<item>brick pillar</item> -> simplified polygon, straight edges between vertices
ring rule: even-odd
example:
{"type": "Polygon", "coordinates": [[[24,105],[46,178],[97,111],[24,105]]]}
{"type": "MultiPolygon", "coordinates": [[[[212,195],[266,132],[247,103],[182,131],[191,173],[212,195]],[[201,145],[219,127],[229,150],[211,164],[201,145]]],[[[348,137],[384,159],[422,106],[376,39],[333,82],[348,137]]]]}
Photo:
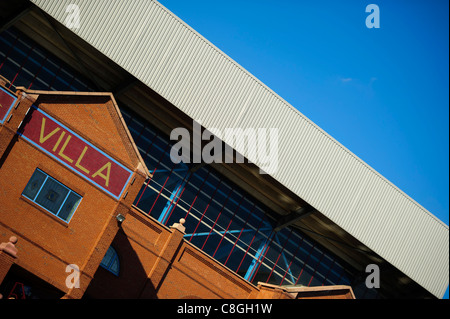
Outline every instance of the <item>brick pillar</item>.
{"type": "Polygon", "coordinates": [[[172,231],[162,249],[159,254],[158,258],[148,276],[148,278],[140,297],[144,299],[151,298],[157,298],[156,294],[164,280],[164,279],[167,274],[174,259],[180,248],[183,243],[183,237],[185,234],[185,228],[183,225],[186,221],[182,218],[179,223],[175,223],[174,225],[170,227],[172,231]]]}
{"type": "Polygon", "coordinates": [[[80,275],[79,280],[80,287],[70,289],[63,297],[63,299],[78,299],[82,298],[97,270],[102,260],[115,237],[121,226],[119,224],[117,217],[119,214],[126,218],[134,199],[137,195],[146,178],[146,175],[138,170],[141,168],[138,165],[137,174],[135,174],[136,180],[130,184],[134,185],[128,189],[129,193],[126,200],[121,199],[102,232],[90,254],[89,258],[85,264],[81,267],[79,275],[80,275]]]}
{"type": "Polygon", "coordinates": [[[12,141],[15,136],[15,133],[12,131],[6,129],[2,129],[1,131],[0,129],[0,159],[1,159],[8,148],[11,144],[12,141]]]}
{"type": "MultiPolygon", "coordinates": [[[[0,127],[0,167],[2,163],[17,139],[17,130],[19,126],[23,121],[25,117],[26,112],[37,99],[38,95],[30,95],[26,94],[20,90],[19,90],[14,94],[18,96],[18,98],[15,105],[10,113],[7,120],[0,127]],[[12,117],[10,120],[10,116],[12,117]]],[[[5,84],[7,83],[4,78],[0,78],[0,86],[3,86],[6,90],[5,84]]]]}
{"type": "Polygon", "coordinates": [[[17,242],[17,238],[14,236],[10,237],[8,244],[4,242],[0,244],[0,284],[1,284],[9,271],[11,267],[15,262],[15,260],[17,257],[17,247],[16,249],[15,245],[17,242]]]}
{"type": "Polygon", "coordinates": [[[107,225],[103,230],[85,265],[80,268],[79,279],[80,288],[71,288],[63,297],[63,299],[81,299],[94,276],[107,250],[111,244],[119,229],[119,225],[116,216],[119,214],[126,216],[129,210],[129,208],[121,203],[119,203],[110,218],[107,225]]]}

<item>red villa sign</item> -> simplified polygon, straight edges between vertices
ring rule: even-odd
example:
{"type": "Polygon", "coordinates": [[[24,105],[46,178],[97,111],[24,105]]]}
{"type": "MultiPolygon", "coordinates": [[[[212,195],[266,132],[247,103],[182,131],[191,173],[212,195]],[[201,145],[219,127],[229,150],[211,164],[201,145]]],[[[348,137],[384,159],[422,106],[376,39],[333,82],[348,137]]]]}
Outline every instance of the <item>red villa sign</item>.
{"type": "Polygon", "coordinates": [[[85,178],[117,199],[119,199],[133,172],[122,165],[102,151],[42,111],[33,106],[24,126],[20,129],[19,133],[23,138],[85,178]]]}

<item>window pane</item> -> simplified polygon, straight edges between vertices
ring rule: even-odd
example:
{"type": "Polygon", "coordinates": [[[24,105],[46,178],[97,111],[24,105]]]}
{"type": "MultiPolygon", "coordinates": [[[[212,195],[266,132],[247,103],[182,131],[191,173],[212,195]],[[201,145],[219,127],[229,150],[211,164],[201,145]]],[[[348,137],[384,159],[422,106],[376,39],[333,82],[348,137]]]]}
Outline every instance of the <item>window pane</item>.
{"type": "Polygon", "coordinates": [[[60,211],[58,215],[61,218],[65,220],[68,221],[77,207],[81,199],[81,197],[72,191],[67,198],[66,202],[65,202],[60,211]]]}
{"type": "Polygon", "coordinates": [[[45,180],[46,176],[45,174],[38,170],[36,170],[27,185],[24,191],[23,190],[23,195],[33,200],[45,180]]]}
{"type": "Polygon", "coordinates": [[[110,267],[110,271],[115,274],[118,275],[119,273],[119,262],[117,256],[115,256],[114,260],[110,267]]]}
{"type": "Polygon", "coordinates": [[[41,190],[36,200],[37,203],[47,209],[51,212],[55,214],[57,213],[68,193],[68,189],[55,181],[51,178],[48,178],[41,190]]]}
{"type": "Polygon", "coordinates": [[[22,195],[28,198],[41,206],[50,212],[56,215],[64,221],[68,222],[81,201],[82,197],[71,190],[39,169],[36,169],[24,190],[22,195]]]}
{"type": "Polygon", "coordinates": [[[107,270],[118,276],[119,274],[119,269],[120,265],[119,260],[117,253],[114,248],[110,246],[102,260],[100,265],[107,270]]]}

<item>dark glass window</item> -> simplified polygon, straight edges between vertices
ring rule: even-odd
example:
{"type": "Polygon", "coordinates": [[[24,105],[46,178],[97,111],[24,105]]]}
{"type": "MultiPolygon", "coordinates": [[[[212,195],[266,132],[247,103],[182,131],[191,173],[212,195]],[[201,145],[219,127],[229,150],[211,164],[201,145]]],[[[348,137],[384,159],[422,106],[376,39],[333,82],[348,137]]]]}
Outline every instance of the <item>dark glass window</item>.
{"type": "Polygon", "coordinates": [[[82,198],[82,197],[67,187],[45,173],[38,169],[36,169],[22,194],[29,199],[66,222],[69,222],[73,214],[77,208],[82,198]]]}
{"type": "Polygon", "coordinates": [[[103,259],[102,260],[100,265],[105,269],[117,276],[119,275],[119,265],[120,267],[118,255],[115,249],[110,246],[107,251],[103,259]]]}

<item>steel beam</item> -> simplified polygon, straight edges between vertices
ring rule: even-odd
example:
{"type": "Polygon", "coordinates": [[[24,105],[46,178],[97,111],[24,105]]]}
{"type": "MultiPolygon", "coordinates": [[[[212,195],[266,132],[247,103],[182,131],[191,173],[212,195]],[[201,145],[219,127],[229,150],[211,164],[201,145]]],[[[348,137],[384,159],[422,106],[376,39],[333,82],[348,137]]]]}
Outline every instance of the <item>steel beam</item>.
{"type": "Polygon", "coordinates": [[[291,225],[308,216],[316,211],[313,207],[309,206],[306,206],[294,211],[289,214],[282,217],[277,224],[274,229],[275,232],[277,232],[290,225],[291,225]]]}

